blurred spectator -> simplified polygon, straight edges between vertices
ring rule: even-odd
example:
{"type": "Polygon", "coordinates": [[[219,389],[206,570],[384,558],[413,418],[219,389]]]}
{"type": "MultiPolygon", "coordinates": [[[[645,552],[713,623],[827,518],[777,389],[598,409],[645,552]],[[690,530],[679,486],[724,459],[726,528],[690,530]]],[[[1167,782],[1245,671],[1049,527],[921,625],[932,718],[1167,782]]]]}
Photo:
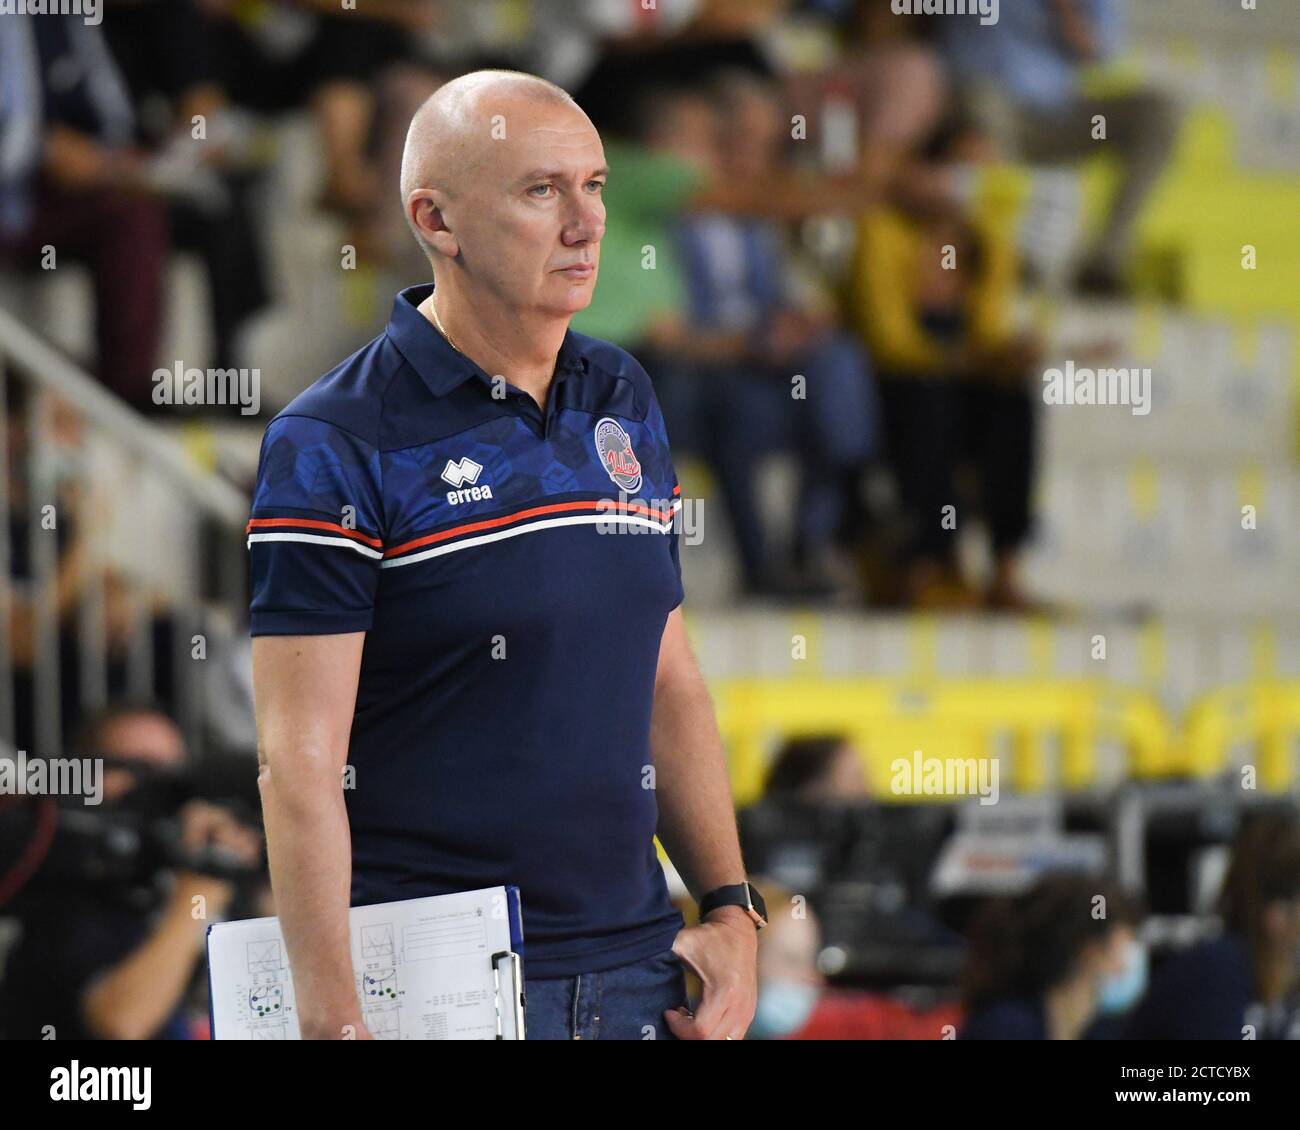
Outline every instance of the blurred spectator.
{"type": "Polygon", "coordinates": [[[776,754],[766,780],[763,795],[765,800],[790,799],[808,803],[816,803],[860,800],[869,796],[870,791],[864,775],[861,755],[851,741],[841,734],[788,739],[776,754]]]}
{"type": "Polygon", "coordinates": [[[611,174],[603,196],[607,207],[606,230],[601,242],[599,280],[589,307],[573,316],[572,329],[622,345],[643,361],[652,379],[657,378],[656,366],[682,360],[722,361],[736,359],[747,346],[743,333],[693,329],[689,319],[689,298],[683,265],[672,238],[674,222],[693,210],[794,220],[823,212],[856,213],[867,198],[864,180],[852,177],[833,180],[783,167],[771,169],[771,180],[732,176],[722,168],[714,109],[698,76],[693,83],[648,84],[629,98],[628,133],[612,132],[601,137],[611,174]],[[770,184],[779,179],[783,192],[771,193],[770,184]]]}
{"type": "Polygon", "coordinates": [[[404,129],[416,107],[437,87],[430,64],[419,47],[418,36],[436,27],[441,15],[440,5],[430,0],[379,0],[352,11],[340,11],[334,0],[308,0],[307,6],[317,11],[318,23],[310,54],[312,105],[321,133],[326,179],[320,199],[322,207],[337,214],[349,227],[348,237],[361,255],[385,260],[391,253],[390,230],[383,216],[396,215],[378,158],[382,143],[381,94],[385,72],[405,64],[421,72],[390,117],[404,129]]]}
{"type": "Polygon", "coordinates": [[[558,17],[577,35],[596,28],[602,33],[599,54],[582,79],[574,85],[574,95],[600,131],[626,136],[637,131],[637,108],[647,91],[668,86],[688,86],[720,68],[741,68],[756,76],[771,77],[777,72],[762,43],[762,35],[789,4],[789,0],[678,0],[670,5],[612,4],[598,0],[562,1],[565,12],[558,17]]]}
{"type": "MultiPolygon", "coordinates": [[[[129,682],[132,646],[145,646],[152,657],[150,685],[159,701],[173,705],[182,691],[176,682],[172,635],[180,629],[165,601],[143,591],[99,554],[93,525],[114,509],[102,486],[88,475],[81,418],[67,404],[51,396],[50,429],[42,456],[52,470],[53,492],[49,499],[33,497],[29,398],[20,383],[6,382],[7,485],[10,574],[3,596],[8,602],[14,693],[14,733],[8,736],[17,748],[48,755],[35,747],[36,675],[43,657],[38,618],[40,608],[53,606],[57,640],[61,722],[65,733],[79,714],[87,645],[81,633],[80,612],[85,601],[100,609],[102,618],[102,643],[106,691],[111,695],[124,693],[129,682]],[[38,576],[35,542],[40,537],[54,539],[54,565],[48,576],[38,576]],[[42,508],[49,505],[53,526],[45,526],[42,508]]],[[[191,663],[179,670],[194,678],[200,677],[191,663]]]]}
{"type": "MultiPolygon", "coordinates": [[[[975,467],[994,556],[994,576],[983,598],[996,608],[1025,607],[1017,575],[1018,557],[1030,531],[1036,421],[1029,374],[1041,356],[1040,342],[1010,325],[1017,274],[1013,235],[999,217],[977,213],[967,219],[939,212],[923,218],[888,206],[868,210],[861,224],[851,302],[879,371],[889,447],[905,524],[903,593],[906,603],[929,607],[965,607],[982,599],[961,574],[956,555],[959,466],[969,461],[975,467]]],[[[989,152],[979,135],[945,125],[928,150],[934,160],[950,163],[983,159],[989,152]]]]}
{"type": "MultiPolygon", "coordinates": [[[[191,980],[202,959],[207,922],[222,914],[235,896],[235,883],[177,862],[183,856],[255,874],[261,858],[261,836],[218,806],[192,799],[175,811],[168,802],[187,757],[183,737],[169,718],[146,705],[121,704],[91,719],[72,746],[77,755],[104,759],[103,804],[96,810],[74,803],[61,809],[49,854],[9,908],[21,923],[22,937],[8,957],[0,990],[0,1027],[5,1038],[34,1039],[70,1039],[186,1039],[193,1035],[185,1004],[191,980]],[[116,826],[116,843],[150,844],[156,821],[175,821],[175,850],[172,860],[114,858],[102,844],[116,826]],[[75,840],[59,842],[71,832],[75,840]]],[[[18,817],[8,816],[10,832],[18,817]]]]}
{"type": "MultiPolygon", "coordinates": [[[[437,0],[375,0],[342,10],[336,0],[189,0],[201,12],[211,76],[217,88],[238,107],[264,116],[310,107],[319,133],[324,177],[315,202],[346,225],[346,239],[366,262],[383,264],[411,245],[381,168],[395,168],[406,127],[415,108],[437,87],[436,67],[427,50],[428,38],[444,16],[445,4],[437,0]]],[[[205,73],[189,55],[182,70],[205,73]]],[[[171,7],[166,0],[145,0],[150,6],[171,7]]]]}
{"type": "Polygon", "coordinates": [[[60,262],[83,261],[90,269],[95,290],[96,370],[101,380],[131,404],[150,407],[162,312],[162,280],[167,244],[165,210],[150,188],[146,157],[133,141],[135,122],[127,89],[107,47],[101,25],[89,25],[78,16],[0,19],[0,256],[0,263],[35,272],[60,262]]]}
{"type": "Polygon", "coordinates": [[[950,110],[951,92],[944,62],[930,40],[931,21],[918,17],[898,18],[888,0],[857,0],[848,16],[843,50],[821,71],[792,73],[786,80],[793,106],[806,118],[808,134],[818,144],[822,166],[828,171],[855,165],[863,171],[872,199],[884,198],[917,211],[950,207],[955,193],[940,168],[918,160],[921,149],[950,110]]]}
{"type": "Polygon", "coordinates": [[[1142,206],[1169,159],[1176,138],[1178,118],[1174,103],[1164,94],[1148,88],[1101,96],[1086,96],[1080,89],[1080,67],[1109,57],[1118,45],[1120,20],[1116,0],[1018,0],[1001,6],[998,25],[986,28],[967,20],[943,20],[947,58],[960,88],[958,98],[1009,157],[1041,163],[1071,162],[1100,152],[1117,153],[1122,169],[1121,179],[1105,219],[1084,258],[1079,277],[1080,287],[1101,294],[1121,290],[1123,269],[1131,250],[1135,226],[1142,206]],[[1094,138],[1094,117],[1105,118],[1105,141],[1094,138]]]}
{"type": "Polygon", "coordinates": [[[1243,1039],[1250,1024],[1256,1039],[1300,1039],[1300,819],[1294,811],[1257,817],[1245,825],[1235,844],[1220,900],[1223,932],[1167,959],[1157,970],[1150,989],[1130,1021],[1127,1036],[1134,1039],[1243,1039]]]}
{"type": "Polygon", "coordinates": [[[1092,876],[1060,872],[1043,878],[1026,894],[1014,899],[997,899],[983,907],[972,923],[970,953],[964,980],[965,1021],[958,1034],[961,1039],[1065,1040],[1083,1038],[1095,1021],[1128,1011],[1140,998],[1146,986],[1147,954],[1136,934],[1139,911],[1115,885],[1092,876]]]}
{"type": "MultiPolygon", "coordinates": [[[[702,359],[688,371],[665,369],[661,385],[687,381],[688,388],[665,388],[666,415],[679,447],[699,453],[717,476],[740,552],[745,592],[754,595],[791,589],[805,595],[835,591],[832,554],[835,538],[853,524],[861,474],[877,446],[878,408],[866,358],[857,342],[837,328],[832,298],[809,287],[801,294],[794,284],[798,274],[780,228],[773,221],[710,210],[695,213],[679,226],[682,254],[688,274],[691,332],[741,342],[735,357],[714,363],[702,359]],[[794,575],[787,582],[771,559],[755,485],[761,457],[778,448],[795,452],[801,484],[795,506],[794,575]]],[[[788,123],[774,86],[739,71],[718,75],[712,87],[720,171],[728,183],[772,183],[781,168],[788,123]]]]}
{"type": "Polygon", "coordinates": [[[818,920],[806,901],[767,879],[751,876],[751,881],[763,892],[769,911],[769,925],[761,932],[758,953],[759,1001],[747,1039],[847,1040],[942,1039],[945,1027],[956,1024],[959,1013],[952,1005],[922,1011],[883,995],[829,987],[817,963],[822,945],[818,920]]]}
{"type": "MultiPolygon", "coordinates": [[[[716,147],[711,110],[704,98],[688,88],[672,87],[647,91],[640,104],[641,116],[632,142],[609,136],[603,139],[610,176],[604,194],[607,209],[606,228],[600,244],[599,278],[590,305],[573,317],[574,330],[620,344],[641,358],[652,378],[656,376],[655,363],[642,354],[658,345],[678,347],[683,344],[675,328],[682,322],[688,301],[682,266],[670,236],[670,223],[685,210],[693,194],[716,173],[716,147]]],[[[702,341],[693,343],[698,350],[706,349],[715,343],[702,341]]],[[[739,343],[719,343],[717,349],[735,349],[739,343]]]]}
{"type": "Polygon", "coordinates": [[[925,171],[914,160],[946,113],[951,95],[945,69],[934,47],[917,33],[924,23],[896,17],[890,5],[876,0],[859,0],[850,39],[844,56],[843,72],[859,93],[865,166],[880,179],[880,188],[894,196],[915,190],[914,180],[925,171]]]}
{"type": "Polygon", "coordinates": [[[127,83],[135,111],[135,140],[154,156],[155,183],[168,194],[172,245],[200,256],[207,276],[214,367],[237,367],[236,336],[244,320],[267,304],[270,299],[254,206],[255,173],[248,163],[248,140],[218,78],[211,23],[198,0],[113,0],[104,25],[113,56],[127,83]]]}

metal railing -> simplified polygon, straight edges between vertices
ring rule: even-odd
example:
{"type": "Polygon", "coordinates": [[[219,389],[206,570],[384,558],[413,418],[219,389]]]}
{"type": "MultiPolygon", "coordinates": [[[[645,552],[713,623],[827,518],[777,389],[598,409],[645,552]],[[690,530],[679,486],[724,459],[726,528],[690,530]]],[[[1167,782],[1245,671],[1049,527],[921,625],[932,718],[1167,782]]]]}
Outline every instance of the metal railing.
{"type": "Polygon", "coordinates": [[[0,740],[44,757],[61,754],[69,737],[62,731],[73,681],[77,713],[91,712],[107,703],[113,682],[132,699],[156,698],[162,657],[154,651],[158,624],[169,624],[171,706],[193,750],[201,751],[207,714],[206,682],[196,665],[196,637],[214,607],[234,611],[245,604],[245,565],[242,533],[249,509],[246,497],[222,478],[195,465],[178,442],[124,404],[7,310],[0,309],[0,568],[5,597],[0,602],[0,740]],[[216,549],[204,553],[205,533],[216,549]]]}

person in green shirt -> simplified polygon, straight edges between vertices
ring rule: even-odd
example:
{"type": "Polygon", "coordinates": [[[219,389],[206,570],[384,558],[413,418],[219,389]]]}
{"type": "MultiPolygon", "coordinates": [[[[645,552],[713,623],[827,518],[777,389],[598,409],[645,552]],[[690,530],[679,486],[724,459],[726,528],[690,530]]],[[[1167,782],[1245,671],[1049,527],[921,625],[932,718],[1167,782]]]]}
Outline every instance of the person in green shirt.
{"type": "Polygon", "coordinates": [[[656,323],[664,319],[675,320],[685,304],[685,285],[668,227],[705,178],[698,169],[679,157],[621,142],[606,145],[606,156],[611,172],[607,202],[606,232],[601,242],[599,281],[591,305],[573,318],[574,329],[631,349],[651,339],[656,323]]]}
{"type": "Polygon", "coordinates": [[[864,177],[829,178],[788,168],[764,183],[740,182],[726,176],[718,148],[716,111],[703,86],[667,85],[645,89],[638,94],[633,138],[606,138],[605,151],[610,173],[604,194],[607,211],[605,233],[601,241],[599,275],[591,304],[572,318],[574,330],[615,342],[633,352],[668,353],[693,360],[722,361],[741,357],[747,345],[744,335],[704,334],[689,328],[687,287],[682,262],[671,231],[675,222],[690,212],[704,210],[785,220],[832,212],[855,214],[870,203],[871,192],[864,177]]]}

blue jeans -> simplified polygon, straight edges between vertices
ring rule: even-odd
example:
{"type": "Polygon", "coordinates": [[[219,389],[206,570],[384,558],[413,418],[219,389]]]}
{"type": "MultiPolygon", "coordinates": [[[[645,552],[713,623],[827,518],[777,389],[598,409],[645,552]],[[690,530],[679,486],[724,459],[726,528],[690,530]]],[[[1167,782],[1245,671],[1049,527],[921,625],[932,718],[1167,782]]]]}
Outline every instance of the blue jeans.
{"type": "Polygon", "coordinates": [[[610,1039],[617,1040],[675,1039],[662,1016],[664,1011],[688,1004],[684,971],[680,961],[671,949],[651,957],[606,971],[556,978],[525,978],[525,1031],[528,1040],[610,1039]]]}

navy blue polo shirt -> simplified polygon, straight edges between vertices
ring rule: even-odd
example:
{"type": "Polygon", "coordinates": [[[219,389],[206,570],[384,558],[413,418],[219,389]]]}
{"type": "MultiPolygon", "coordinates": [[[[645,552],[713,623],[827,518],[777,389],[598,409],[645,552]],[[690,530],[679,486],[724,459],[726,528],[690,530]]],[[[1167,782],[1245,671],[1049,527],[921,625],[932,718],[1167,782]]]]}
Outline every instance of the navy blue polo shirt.
{"type": "Polygon", "coordinates": [[[657,818],[649,738],[657,659],[667,616],[683,600],[676,521],[680,493],[662,416],[646,371],[627,351],[570,330],[563,340],[544,412],[528,393],[489,375],[449,345],[417,308],[433,288],[426,284],[399,293],[386,331],[307,389],[270,422],[263,441],[249,533],[252,580],[251,627],[253,636],[366,632],[349,754],[356,778],[345,794],[351,834],[353,906],[510,883],[521,888],[527,976],[562,976],[608,969],[668,950],[684,921],[671,903],[653,844],[657,818]]]}

